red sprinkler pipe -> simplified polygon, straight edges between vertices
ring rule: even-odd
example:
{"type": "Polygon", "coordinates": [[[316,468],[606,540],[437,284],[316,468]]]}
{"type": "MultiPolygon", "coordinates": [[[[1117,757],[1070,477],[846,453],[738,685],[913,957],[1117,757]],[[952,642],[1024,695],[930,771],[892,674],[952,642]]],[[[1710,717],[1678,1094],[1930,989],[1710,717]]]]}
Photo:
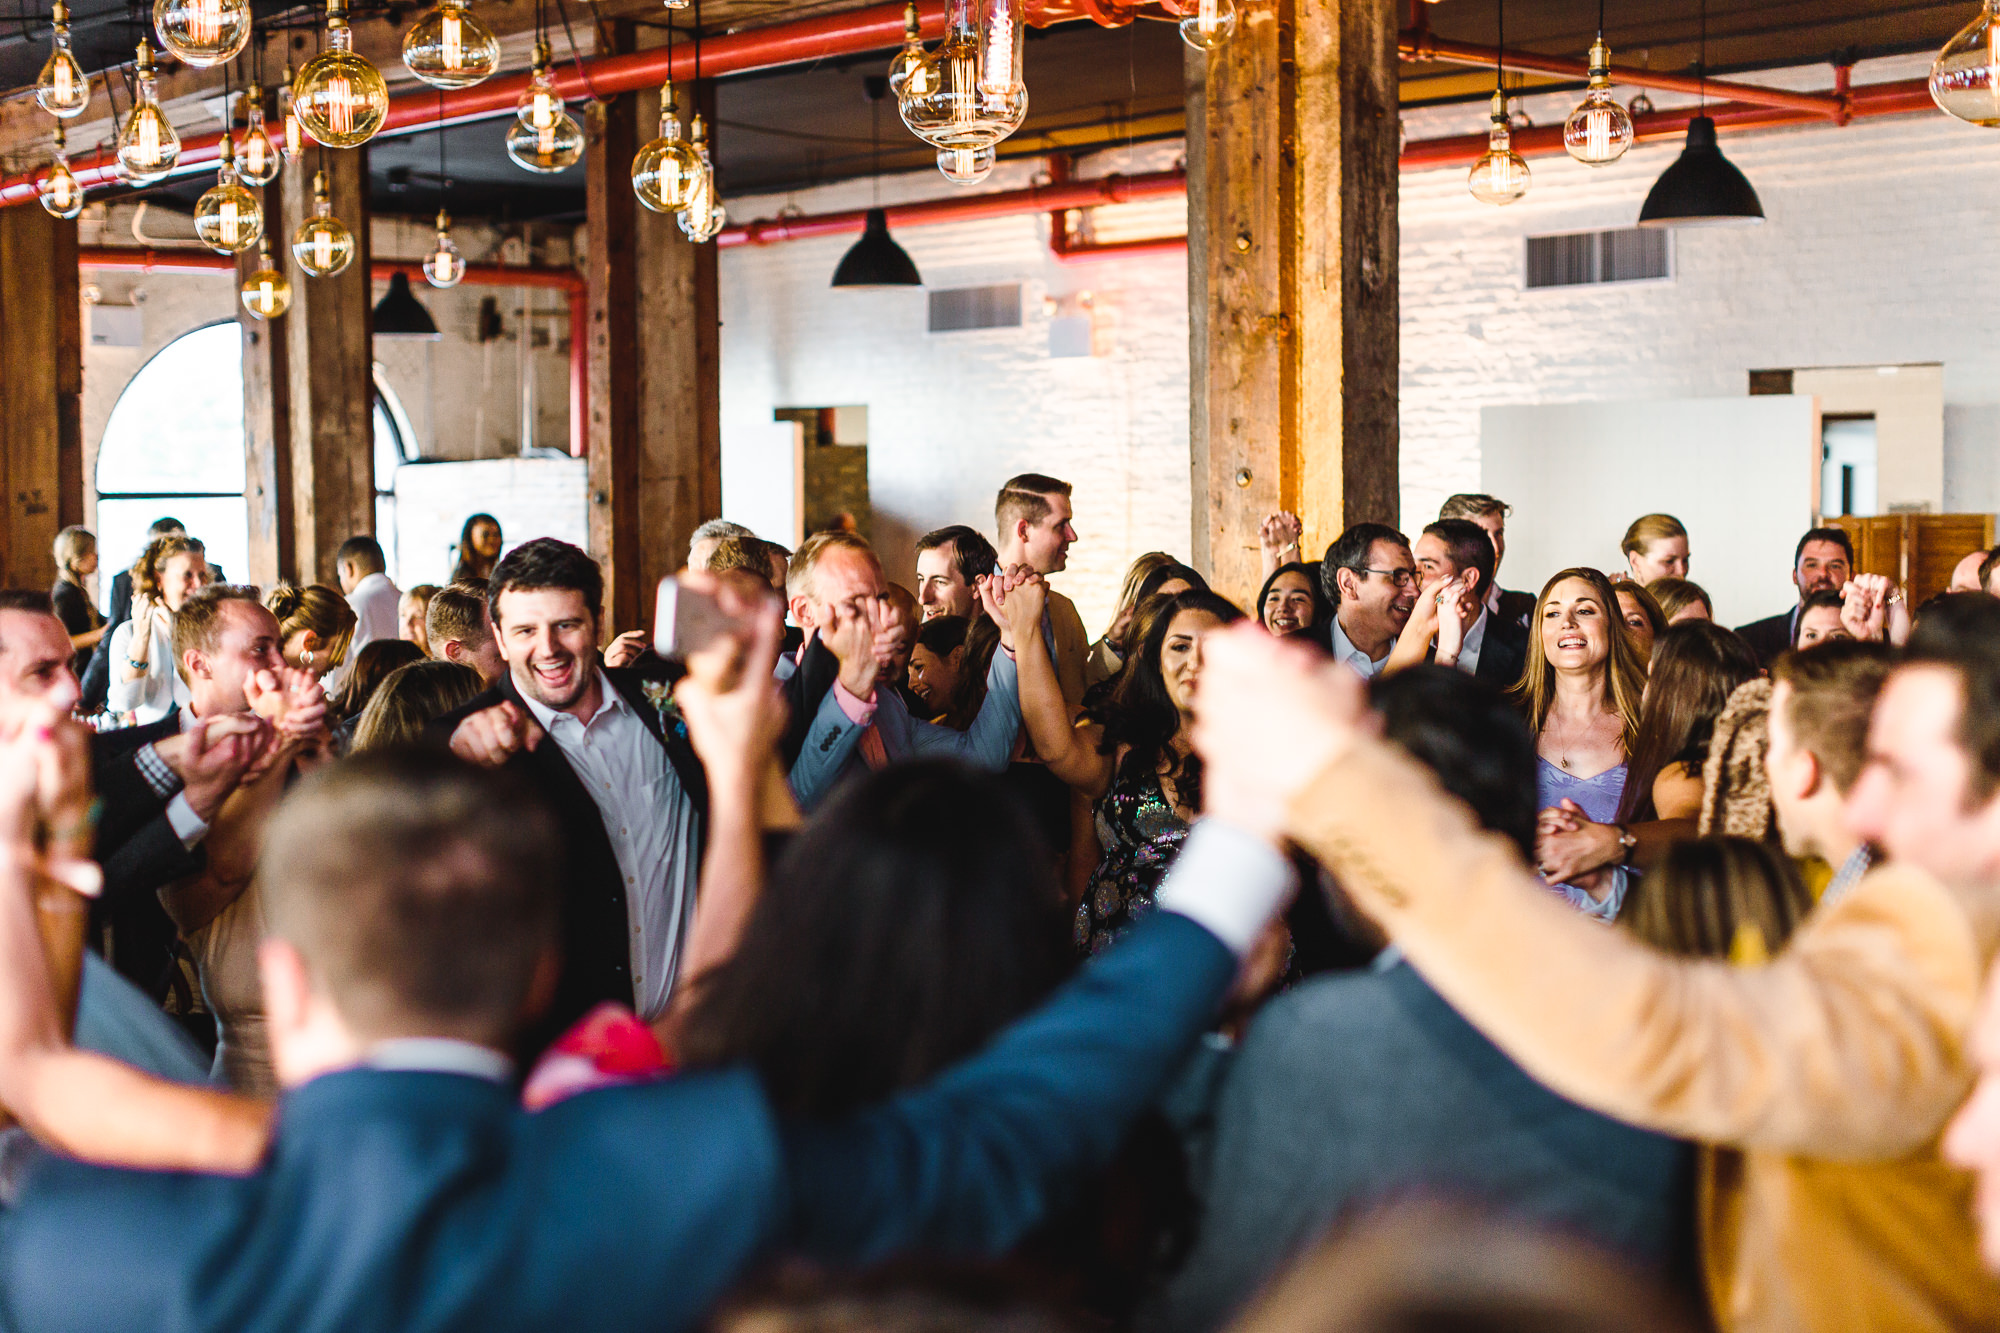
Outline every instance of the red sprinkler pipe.
{"type": "MultiPolygon", "coordinates": [[[[469,264],[461,281],[464,285],[514,287],[563,291],[567,296],[571,329],[570,376],[570,450],[573,456],[583,457],[587,441],[587,399],[588,371],[587,344],[588,300],[586,279],[572,270],[469,264]]],[[[239,266],[234,258],[204,250],[149,250],[107,247],[80,247],[78,268],[159,273],[236,275],[239,266]]],[[[415,282],[424,279],[424,266],[414,261],[377,260],[371,263],[371,280],[385,281],[398,272],[415,282]]]]}
{"type": "MultiPolygon", "coordinates": [[[[1070,229],[1068,209],[1058,209],[1049,214],[1049,247],[1055,258],[1066,263],[1100,259],[1137,257],[1171,253],[1185,254],[1187,247],[1186,235],[1108,242],[1082,241],[1075,239],[1070,229]]],[[[1051,183],[1066,184],[1074,180],[1072,159],[1065,155],[1054,155],[1049,160],[1051,183]]]]}

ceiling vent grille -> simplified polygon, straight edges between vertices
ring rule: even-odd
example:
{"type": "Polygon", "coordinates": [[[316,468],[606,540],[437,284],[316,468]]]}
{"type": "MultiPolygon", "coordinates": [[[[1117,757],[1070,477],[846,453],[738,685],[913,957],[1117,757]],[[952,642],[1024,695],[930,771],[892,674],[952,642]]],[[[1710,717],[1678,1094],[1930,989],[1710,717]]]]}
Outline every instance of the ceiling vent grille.
{"type": "Polygon", "coordinates": [[[1664,280],[1671,276],[1668,230],[1623,229],[1527,238],[1527,288],[1534,289],[1627,282],[1664,280]]]}
{"type": "Polygon", "coordinates": [[[929,330],[932,334],[981,329],[1021,327],[1022,323],[1021,284],[938,290],[929,292],[929,330]]]}

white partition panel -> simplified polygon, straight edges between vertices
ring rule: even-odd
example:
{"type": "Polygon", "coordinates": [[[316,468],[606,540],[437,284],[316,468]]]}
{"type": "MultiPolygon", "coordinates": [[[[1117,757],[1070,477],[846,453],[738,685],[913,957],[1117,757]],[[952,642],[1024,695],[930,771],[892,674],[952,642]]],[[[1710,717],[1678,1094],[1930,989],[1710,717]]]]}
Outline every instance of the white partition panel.
{"type": "Polygon", "coordinates": [[[502,525],[505,550],[535,537],[555,537],[588,549],[588,464],[584,459],[535,457],[406,464],[396,470],[396,582],[405,589],[420,583],[445,584],[451,575],[454,548],[466,517],[481,512],[492,514],[502,525]]]}
{"type": "Polygon", "coordinates": [[[1632,519],[1652,511],[1673,514],[1690,530],[1691,578],[1710,592],[1718,621],[1733,627],[1787,608],[1797,600],[1789,578],[1795,543],[1811,524],[1818,415],[1815,400],[1806,395],[1489,407],[1481,411],[1482,488],[1512,504],[1502,584],[1536,592],[1549,575],[1564,567],[1593,566],[1614,574],[1624,568],[1619,542],[1632,519]]]}
{"type": "Polygon", "coordinates": [[[793,420],[726,424],[721,443],[723,517],[747,527],[761,536],[795,549],[801,541],[804,509],[803,427],[793,420]]]}

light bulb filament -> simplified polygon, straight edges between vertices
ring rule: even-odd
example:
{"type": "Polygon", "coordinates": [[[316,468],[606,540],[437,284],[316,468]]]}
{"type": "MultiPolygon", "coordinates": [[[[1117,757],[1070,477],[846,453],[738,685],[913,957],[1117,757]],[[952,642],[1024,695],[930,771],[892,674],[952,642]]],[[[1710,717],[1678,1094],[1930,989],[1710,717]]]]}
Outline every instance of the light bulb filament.
{"type": "MultiPolygon", "coordinates": [[[[988,25],[988,40],[983,56],[983,71],[980,83],[981,91],[990,96],[1005,97],[1010,89],[1012,80],[1014,32],[1012,15],[1007,0],[994,4],[988,25]]],[[[1205,7],[1213,5],[1214,0],[1201,0],[1205,7]]]]}
{"type": "Polygon", "coordinates": [[[441,30],[442,62],[446,69],[456,71],[463,67],[462,44],[463,40],[461,19],[455,10],[447,10],[442,20],[441,30]]]}
{"type": "Polygon", "coordinates": [[[538,130],[546,132],[552,129],[554,123],[553,100],[547,88],[536,88],[531,107],[531,125],[538,130]]]}
{"type": "Polygon", "coordinates": [[[328,229],[322,228],[314,233],[313,249],[316,268],[323,270],[331,269],[333,262],[333,237],[328,229]]]}
{"type": "Polygon", "coordinates": [[[1200,0],[1197,18],[1197,26],[1202,33],[1210,33],[1215,32],[1220,23],[1218,0],[1200,0]]]}
{"type": "Polygon", "coordinates": [[[143,164],[150,165],[157,162],[160,156],[161,141],[158,127],[150,108],[142,109],[138,128],[137,139],[140,158],[143,164]]]}

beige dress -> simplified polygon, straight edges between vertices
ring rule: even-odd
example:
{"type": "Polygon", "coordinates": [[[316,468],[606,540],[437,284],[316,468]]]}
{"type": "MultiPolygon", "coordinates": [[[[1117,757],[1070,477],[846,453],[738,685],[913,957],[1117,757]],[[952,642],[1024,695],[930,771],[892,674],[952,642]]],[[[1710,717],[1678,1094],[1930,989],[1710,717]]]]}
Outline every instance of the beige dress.
{"type": "Polygon", "coordinates": [[[278,1090],[272,1070],[257,962],[258,946],[263,934],[260,893],[254,883],[208,924],[185,936],[198,968],[205,1003],[216,1018],[219,1036],[213,1073],[238,1092],[259,1096],[274,1096],[278,1090]]]}

